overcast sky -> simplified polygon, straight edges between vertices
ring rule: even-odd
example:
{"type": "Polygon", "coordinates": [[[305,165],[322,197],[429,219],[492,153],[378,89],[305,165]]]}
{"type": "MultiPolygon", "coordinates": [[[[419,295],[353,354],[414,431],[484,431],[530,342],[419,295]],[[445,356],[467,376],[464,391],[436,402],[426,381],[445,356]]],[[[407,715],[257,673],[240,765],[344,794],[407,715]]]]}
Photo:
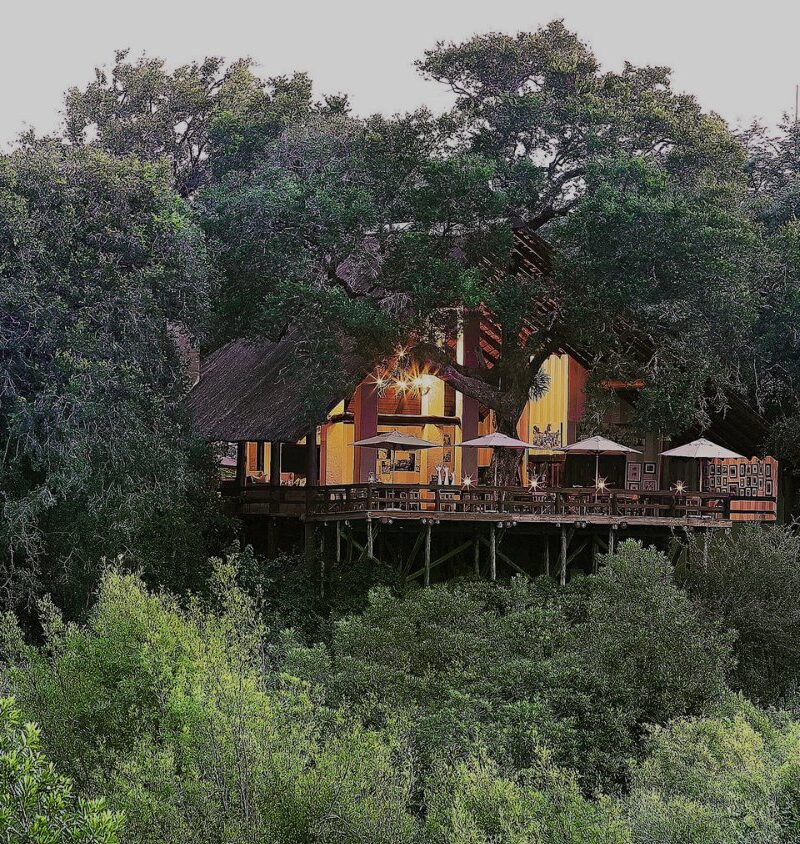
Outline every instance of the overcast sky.
{"type": "Polygon", "coordinates": [[[251,56],[267,76],[302,69],[312,74],[318,92],[349,92],[357,113],[404,111],[425,104],[439,110],[449,103],[446,94],[434,84],[420,79],[412,62],[439,39],[460,40],[478,32],[530,30],[558,16],[590,43],[605,66],[617,70],[625,59],[641,64],[666,64],[674,68],[676,87],[696,94],[705,108],[715,109],[732,122],[750,122],[755,116],[775,124],[783,111],[794,111],[795,86],[800,80],[800,4],[795,0],[669,0],[528,0],[315,0],[192,0],[5,0],[0,9],[0,144],[13,140],[27,125],[45,133],[58,127],[62,93],[69,86],[90,81],[95,66],[109,63],[117,47],[162,56],[173,66],[207,55],[251,56]]]}

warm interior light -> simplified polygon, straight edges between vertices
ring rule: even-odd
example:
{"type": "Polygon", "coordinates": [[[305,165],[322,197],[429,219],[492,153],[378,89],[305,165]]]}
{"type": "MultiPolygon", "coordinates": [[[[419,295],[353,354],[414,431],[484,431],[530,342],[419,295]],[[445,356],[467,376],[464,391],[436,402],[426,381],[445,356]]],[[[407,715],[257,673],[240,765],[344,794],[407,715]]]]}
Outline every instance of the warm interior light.
{"type": "Polygon", "coordinates": [[[675,492],[679,493],[683,493],[685,490],[685,484],[683,480],[678,480],[675,484],[673,488],[675,492]]]}
{"type": "Polygon", "coordinates": [[[463,477],[462,484],[464,488],[469,488],[471,487],[473,483],[473,479],[469,475],[463,477]]]}
{"type": "Polygon", "coordinates": [[[604,491],[608,488],[607,479],[605,478],[598,478],[596,483],[596,487],[598,491],[604,491]]]}

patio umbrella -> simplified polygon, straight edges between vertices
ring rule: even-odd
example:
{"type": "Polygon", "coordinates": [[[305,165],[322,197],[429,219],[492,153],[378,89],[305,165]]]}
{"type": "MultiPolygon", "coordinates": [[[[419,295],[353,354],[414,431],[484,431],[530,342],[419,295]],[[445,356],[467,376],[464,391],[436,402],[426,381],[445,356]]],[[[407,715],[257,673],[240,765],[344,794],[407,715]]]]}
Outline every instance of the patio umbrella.
{"type": "Polygon", "coordinates": [[[564,447],[559,450],[567,453],[589,455],[595,455],[595,487],[599,487],[599,455],[624,455],[630,453],[642,454],[640,451],[615,442],[600,436],[595,436],[564,447]]]}
{"type": "Polygon", "coordinates": [[[387,449],[390,453],[391,469],[391,483],[394,484],[394,456],[396,450],[413,451],[436,447],[436,444],[420,438],[395,431],[380,434],[354,442],[354,447],[387,449]]]}
{"type": "MultiPolygon", "coordinates": [[[[489,434],[463,442],[458,445],[463,448],[468,447],[482,448],[483,447],[516,449],[519,450],[526,450],[530,448],[530,444],[515,438],[510,437],[498,432],[489,434]]],[[[497,465],[495,461],[494,483],[496,487],[497,484],[497,465]]]]}
{"type": "MultiPolygon", "coordinates": [[[[697,459],[715,459],[735,458],[742,459],[743,455],[737,453],[712,442],[704,438],[700,438],[684,445],[669,449],[661,453],[660,457],[679,457],[697,459]]],[[[699,480],[699,491],[702,492],[702,465],[699,480]]]]}

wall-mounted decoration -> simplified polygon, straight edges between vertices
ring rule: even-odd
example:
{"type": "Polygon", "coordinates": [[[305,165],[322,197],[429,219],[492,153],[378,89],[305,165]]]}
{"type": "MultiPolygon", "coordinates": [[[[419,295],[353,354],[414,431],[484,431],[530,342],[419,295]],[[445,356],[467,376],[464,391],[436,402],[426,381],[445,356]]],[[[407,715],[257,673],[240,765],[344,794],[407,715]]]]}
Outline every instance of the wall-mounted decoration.
{"type": "Polygon", "coordinates": [[[628,483],[628,487],[627,485],[628,490],[637,491],[641,488],[639,483],[628,483]]]}
{"type": "Polygon", "coordinates": [[[657,481],[654,479],[647,479],[647,478],[642,481],[642,485],[641,487],[643,491],[657,491],[657,481]]]}
{"type": "Polygon", "coordinates": [[[537,425],[534,424],[531,439],[531,445],[536,448],[546,450],[556,449],[562,447],[562,434],[560,429],[556,430],[548,423],[545,429],[541,430],[537,425]]]}
{"type": "Polygon", "coordinates": [[[626,477],[628,482],[634,482],[638,483],[641,479],[642,469],[642,464],[638,462],[627,462],[627,473],[626,477]]]}
{"type": "Polygon", "coordinates": [[[656,474],[656,464],[651,462],[645,462],[644,465],[644,474],[646,475],[650,474],[652,475],[656,474]]]}

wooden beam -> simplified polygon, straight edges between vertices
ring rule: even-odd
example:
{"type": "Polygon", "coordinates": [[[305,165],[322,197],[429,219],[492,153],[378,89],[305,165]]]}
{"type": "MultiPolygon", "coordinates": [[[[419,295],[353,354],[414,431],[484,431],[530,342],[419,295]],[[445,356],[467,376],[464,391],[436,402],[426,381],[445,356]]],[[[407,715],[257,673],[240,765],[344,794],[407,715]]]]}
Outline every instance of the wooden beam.
{"type": "MultiPolygon", "coordinates": [[[[472,540],[470,539],[436,559],[430,562],[429,568],[432,569],[443,563],[467,549],[472,544],[472,540]]],[[[421,568],[410,575],[409,578],[414,579],[426,573],[426,568],[421,568]]]]}
{"type": "MultiPolygon", "coordinates": [[[[529,580],[532,580],[529,574],[523,569],[506,554],[498,548],[496,548],[495,552],[498,558],[499,558],[520,574],[521,574],[529,580]]],[[[482,536],[481,541],[489,547],[489,541],[482,536]]]]}
{"type": "Polygon", "coordinates": [[[406,573],[410,571],[414,560],[426,535],[426,530],[424,526],[418,533],[411,551],[404,565],[404,570],[406,573]]]}

